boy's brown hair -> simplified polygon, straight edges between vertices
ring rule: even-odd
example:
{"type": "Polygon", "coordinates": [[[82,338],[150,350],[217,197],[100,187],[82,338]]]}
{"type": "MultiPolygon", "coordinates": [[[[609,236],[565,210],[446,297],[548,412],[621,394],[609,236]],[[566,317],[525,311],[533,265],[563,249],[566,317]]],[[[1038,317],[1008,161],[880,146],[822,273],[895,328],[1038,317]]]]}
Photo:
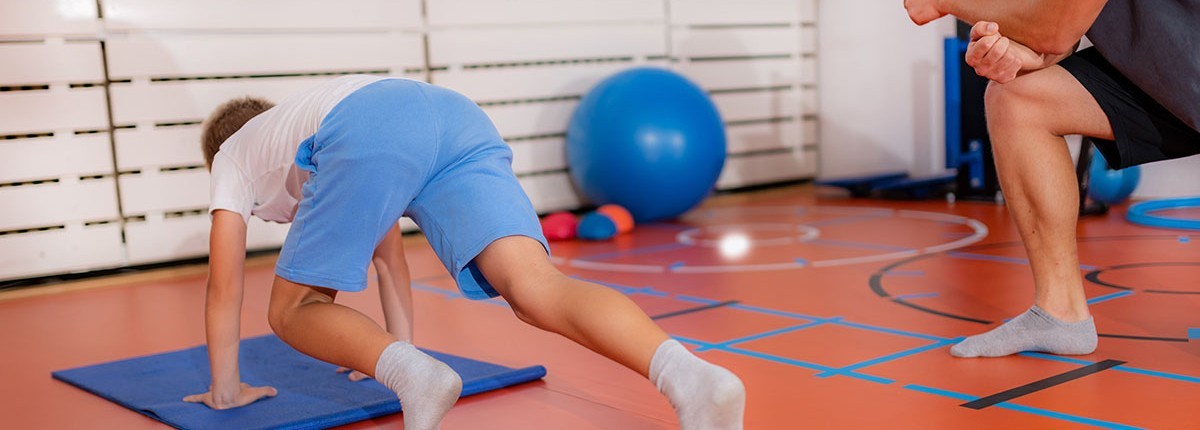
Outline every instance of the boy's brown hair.
{"type": "Polygon", "coordinates": [[[251,97],[242,97],[225,102],[216,109],[202,125],[201,146],[204,155],[207,168],[211,170],[214,157],[224,142],[247,122],[259,114],[273,107],[274,103],[264,99],[251,97]]]}

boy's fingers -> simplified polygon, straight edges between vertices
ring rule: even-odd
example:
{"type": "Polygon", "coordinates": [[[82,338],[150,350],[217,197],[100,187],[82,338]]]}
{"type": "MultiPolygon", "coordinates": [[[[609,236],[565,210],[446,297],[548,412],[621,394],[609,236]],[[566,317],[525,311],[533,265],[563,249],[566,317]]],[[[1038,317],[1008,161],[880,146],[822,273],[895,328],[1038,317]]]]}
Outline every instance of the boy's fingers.
{"type": "Polygon", "coordinates": [[[262,387],[257,387],[253,389],[260,395],[257,397],[273,397],[277,395],[277,390],[273,387],[267,386],[262,387]]]}

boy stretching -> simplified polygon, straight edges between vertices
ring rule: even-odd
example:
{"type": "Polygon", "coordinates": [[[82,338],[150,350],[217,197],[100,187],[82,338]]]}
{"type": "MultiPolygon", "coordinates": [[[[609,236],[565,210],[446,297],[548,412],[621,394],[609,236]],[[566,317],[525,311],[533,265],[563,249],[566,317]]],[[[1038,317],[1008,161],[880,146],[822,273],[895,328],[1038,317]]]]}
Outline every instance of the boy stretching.
{"type": "MultiPolygon", "coordinates": [[[[533,208],[511,170],[512,152],[483,112],[466,97],[446,89],[407,79],[346,75],[293,96],[276,106],[262,100],[238,99],[219,107],[204,125],[202,144],[211,173],[210,274],[206,307],[207,338],[213,375],[211,391],[187,398],[219,410],[242,406],[276,393],[271,387],[251,387],[240,382],[237,363],[246,227],[251,214],[268,221],[292,223],[277,262],[268,315],[271,327],[284,342],[312,357],[364,373],[393,390],[404,406],[405,424],[408,429],[435,429],[460,395],[462,380],[453,370],[405,341],[412,320],[388,317],[389,333],[363,314],[334,302],[337,293],[365,290],[368,265],[374,262],[381,278],[381,294],[398,294],[409,304],[409,279],[397,223],[403,215],[414,219],[465,296],[474,299],[504,296],[518,318],[536,327],[558,333],[649,378],[675,407],[683,429],[741,429],[745,394],[741,381],[728,370],[701,360],[660,329],[629,298],[602,286],[569,278],[553,267],[533,208]]],[[[399,301],[384,296],[385,310],[399,301]]]]}

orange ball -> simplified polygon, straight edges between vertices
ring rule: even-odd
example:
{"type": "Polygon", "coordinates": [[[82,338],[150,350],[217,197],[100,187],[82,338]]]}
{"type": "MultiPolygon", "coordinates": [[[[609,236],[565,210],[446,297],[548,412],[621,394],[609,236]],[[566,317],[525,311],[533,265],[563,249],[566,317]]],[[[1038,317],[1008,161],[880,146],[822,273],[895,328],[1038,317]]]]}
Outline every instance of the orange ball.
{"type": "Polygon", "coordinates": [[[635,225],[634,219],[631,213],[622,206],[614,204],[606,204],[598,208],[597,212],[606,216],[616,225],[618,234],[622,234],[632,231],[635,225]]]}

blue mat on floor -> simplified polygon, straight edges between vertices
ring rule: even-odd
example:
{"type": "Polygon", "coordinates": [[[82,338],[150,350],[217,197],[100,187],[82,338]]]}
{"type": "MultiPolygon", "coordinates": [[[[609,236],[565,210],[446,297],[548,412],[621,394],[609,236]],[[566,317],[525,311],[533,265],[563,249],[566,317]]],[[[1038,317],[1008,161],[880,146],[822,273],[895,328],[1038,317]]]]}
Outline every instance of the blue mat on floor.
{"type": "MultiPolygon", "coordinates": [[[[54,372],[53,377],[174,427],[196,429],[323,429],[399,412],[401,406],[392,392],[374,380],[350,382],[346,375],[335,373],[336,366],[306,356],[293,349],[273,335],[242,340],[240,370],[243,381],[255,386],[270,385],[278,389],[278,395],[238,409],[215,411],[203,405],[181,402],[183,396],[205,392],[210,382],[210,371],[206,347],[202,346],[185,350],[54,372]]],[[[425,351],[460,372],[464,383],[462,396],[493,390],[542,378],[547,373],[542,365],[516,369],[447,354],[425,351]]]]}

